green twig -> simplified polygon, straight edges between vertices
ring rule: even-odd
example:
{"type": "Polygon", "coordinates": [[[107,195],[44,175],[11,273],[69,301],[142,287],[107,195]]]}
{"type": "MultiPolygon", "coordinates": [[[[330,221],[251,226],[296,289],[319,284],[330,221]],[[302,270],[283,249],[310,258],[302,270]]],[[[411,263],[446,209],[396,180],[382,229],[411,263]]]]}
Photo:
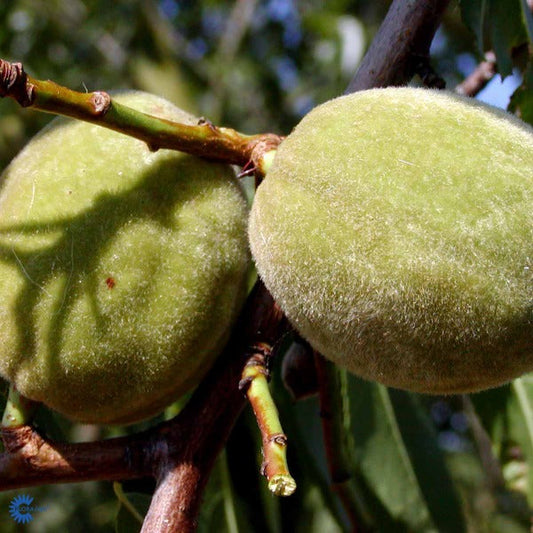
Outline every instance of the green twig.
{"type": "Polygon", "coordinates": [[[246,390],[246,394],[254,412],[262,436],[264,461],[262,468],[262,472],[268,480],[268,487],[275,494],[279,496],[289,496],[296,490],[296,483],[288,471],[286,456],[287,439],[282,429],[277,409],[271,396],[267,380],[268,373],[266,362],[272,350],[271,346],[265,343],[258,343],[251,348],[251,355],[243,371],[240,387],[246,390]]]}
{"type": "Polygon", "coordinates": [[[28,399],[19,394],[15,387],[11,384],[9,388],[9,393],[2,420],[2,427],[14,427],[26,425],[30,423],[38,403],[28,399]]]}
{"type": "Polygon", "coordinates": [[[118,482],[113,482],[113,489],[116,496],[120,504],[120,505],[124,506],[139,523],[142,524],[144,520],[144,518],[137,510],[124,492],[122,488],[122,484],[118,482]]]}
{"type": "Polygon", "coordinates": [[[10,63],[0,59],[0,97],[10,96],[22,106],[46,112],[70,117],[99,125],[142,140],[154,151],[161,148],[177,150],[208,159],[250,168],[262,175],[265,173],[264,154],[271,152],[278,146],[282,138],[274,134],[245,135],[229,128],[220,128],[201,118],[197,125],[181,124],[140,112],[116,102],[108,93],[101,91],[86,93],[74,91],[50,81],[37,80],[27,75],[21,63],[10,63]]]}

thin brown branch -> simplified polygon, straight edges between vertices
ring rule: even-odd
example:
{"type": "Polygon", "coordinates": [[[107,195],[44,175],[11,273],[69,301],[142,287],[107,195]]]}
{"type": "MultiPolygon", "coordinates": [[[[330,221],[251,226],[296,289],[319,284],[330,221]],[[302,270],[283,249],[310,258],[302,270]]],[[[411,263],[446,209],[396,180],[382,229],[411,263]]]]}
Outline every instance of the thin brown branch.
{"type": "Polygon", "coordinates": [[[382,87],[404,85],[412,78],[422,58],[428,58],[430,46],[443,14],[450,0],[394,0],[387,14],[359,68],[345,92],[349,93],[376,87],[382,87]]]}
{"type": "Polygon", "coordinates": [[[481,462],[487,483],[491,491],[504,491],[506,484],[501,465],[495,456],[492,442],[490,437],[481,422],[476,412],[474,404],[468,395],[462,395],[461,398],[463,410],[468,420],[469,428],[481,462]]]}
{"type": "Polygon", "coordinates": [[[459,94],[471,97],[476,96],[488,83],[492,79],[496,73],[496,58],[493,52],[488,52],[485,56],[485,61],[479,63],[472,73],[459,84],[456,86],[455,91],[459,94]]]}

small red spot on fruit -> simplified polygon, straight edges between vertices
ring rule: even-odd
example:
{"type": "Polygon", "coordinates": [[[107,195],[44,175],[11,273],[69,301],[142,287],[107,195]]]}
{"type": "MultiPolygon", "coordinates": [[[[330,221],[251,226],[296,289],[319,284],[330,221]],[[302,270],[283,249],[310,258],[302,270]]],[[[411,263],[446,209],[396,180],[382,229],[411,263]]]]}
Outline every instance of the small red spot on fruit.
{"type": "Polygon", "coordinates": [[[105,281],[107,286],[109,289],[113,289],[115,287],[116,283],[113,277],[108,277],[105,281]]]}

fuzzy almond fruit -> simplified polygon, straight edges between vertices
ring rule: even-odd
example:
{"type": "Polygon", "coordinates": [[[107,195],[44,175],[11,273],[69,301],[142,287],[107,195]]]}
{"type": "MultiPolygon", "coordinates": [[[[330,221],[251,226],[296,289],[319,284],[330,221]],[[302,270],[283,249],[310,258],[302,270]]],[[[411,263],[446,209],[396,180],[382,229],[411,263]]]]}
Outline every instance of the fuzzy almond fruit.
{"type": "Polygon", "coordinates": [[[431,393],[461,393],[495,387],[533,369],[533,129],[506,113],[449,93],[413,88],[392,88],[366,91],[334,99],[312,110],[282,143],[254,201],[249,228],[251,248],[260,276],[291,322],[311,345],[332,361],[362,377],[407,390],[431,393]]]}
{"type": "MultiPolygon", "coordinates": [[[[143,142],[97,126],[58,118],[31,141],[4,171],[0,200],[0,374],[15,385],[22,395],[42,403],[77,421],[104,424],[125,424],[151,417],[198,383],[226,342],[245,297],[250,257],[246,238],[247,206],[231,167],[207,162],[169,149],[151,152],[143,142]]],[[[116,95],[115,100],[149,114],[195,125],[194,118],[160,98],[146,93],[133,92],[116,95]]]]}

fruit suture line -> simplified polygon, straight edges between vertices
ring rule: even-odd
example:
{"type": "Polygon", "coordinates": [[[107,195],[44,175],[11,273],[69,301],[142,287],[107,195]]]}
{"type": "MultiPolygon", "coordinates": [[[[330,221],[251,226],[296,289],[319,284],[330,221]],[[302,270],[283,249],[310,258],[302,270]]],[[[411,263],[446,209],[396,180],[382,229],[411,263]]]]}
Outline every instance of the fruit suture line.
{"type": "Polygon", "coordinates": [[[217,127],[205,119],[200,119],[198,125],[187,125],[140,112],[127,106],[119,104],[108,93],[101,91],[86,93],[74,91],[50,81],[37,80],[27,75],[21,63],[13,63],[0,59],[0,97],[11,97],[22,106],[54,114],[67,116],[102,126],[144,141],[152,151],[164,148],[180,151],[212,160],[242,166],[252,166],[260,175],[265,173],[263,156],[277,147],[283,138],[273,134],[246,135],[229,128],[217,127]]]}

